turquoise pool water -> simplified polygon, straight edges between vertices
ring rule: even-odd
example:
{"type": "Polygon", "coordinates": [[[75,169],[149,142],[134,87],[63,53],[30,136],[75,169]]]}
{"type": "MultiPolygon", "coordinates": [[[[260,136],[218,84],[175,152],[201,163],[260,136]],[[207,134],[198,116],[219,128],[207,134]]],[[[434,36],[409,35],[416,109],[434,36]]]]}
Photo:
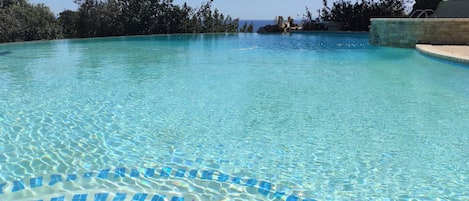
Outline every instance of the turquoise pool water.
{"type": "Polygon", "coordinates": [[[10,200],[59,195],[73,191],[97,192],[101,189],[131,192],[156,192],[182,196],[189,200],[279,200],[272,194],[279,192],[299,197],[322,200],[469,200],[469,67],[426,57],[413,50],[369,46],[366,34],[293,34],[287,35],[223,34],[219,35],[183,35],[67,40],[0,45],[0,83],[0,186],[3,192],[0,196],[10,200]],[[268,196],[249,186],[189,177],[152,178],[145,180],[130,180],[131,168],[143,174],[150,167],[170,167],[174,170],[206,170],[246,179],[252,178],[272,184],[268,196]],[[125,167],[127,177],[102,181],[94,177],[91,182],[79,181],[43,188],[33,188],[12,192],[16,181],[58,174],[81,174],[125,167]]]}

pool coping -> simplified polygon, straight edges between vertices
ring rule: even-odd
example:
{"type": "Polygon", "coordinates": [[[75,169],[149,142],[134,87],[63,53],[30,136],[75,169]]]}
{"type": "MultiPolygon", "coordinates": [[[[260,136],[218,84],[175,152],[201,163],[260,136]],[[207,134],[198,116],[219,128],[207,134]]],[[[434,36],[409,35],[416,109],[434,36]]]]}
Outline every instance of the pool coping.
{"type": "Polygon", "coordinates": [[[467,45],[442,45],[422,44],[417,44],[415,48],[420,52],[424,54],[443,59],[466,64],[469,64],[469,46],[467,45]]]}

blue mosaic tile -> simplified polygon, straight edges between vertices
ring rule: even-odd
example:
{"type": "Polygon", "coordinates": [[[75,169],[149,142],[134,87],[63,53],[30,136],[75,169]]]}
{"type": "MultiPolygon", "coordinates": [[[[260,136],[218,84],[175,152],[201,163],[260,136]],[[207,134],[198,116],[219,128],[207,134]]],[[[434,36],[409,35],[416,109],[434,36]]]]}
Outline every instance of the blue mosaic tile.
{"type": "Polygon", "coordinates": [[[160,176],[163,177],[169,177],[171,173],[171,170],[173,170],[169,167],[163,167],[160,172],[160,176]]]}
{"type": "Polygon", "coordinates": [[[94,201],[106,201],[109,194],[107,193],[96,193],[94,196],[94,201]]]}
{"type": "Polygon", "coordinates": [[[77,194],[73,196],[72,201],[86,201],[87,197],[87,194],[77,194]]]}
{"type": "Polygon", "coordinates": [[[51,198],[51,200],[49,201],[64,201],[65,200],[65,196],[59,196],[61,197],[57,197],[51,198]]]}
{"type": "Polygon", "coordinates": [[[175,176],[178,177],[184,177],[184,175],[186,171],[187,170],[182,169],[178,169],[176,172],[175,176]]]}
{"type": "Polygon", "coordinates": [[[114,178],[123,177],[125,177],[126,168],[116,168],[115,170],[115,174],[114,178]]]}
{"type": "Polygon", "coordinates": [[[0,183],[0,194],[3,194],[3,189],[5,185],[6,187],[6,183],[2,183],[1,185],[0,183]]]}
{"type": "Polygon", "coordinates": [[[51,175],[50,178],[49,184],[47,185],[51,186],[59,182],[62,182],[62,175],[51,175]]]}
{"type": "Polygon", "coordinates": [[[213,179],[213,175],[214,173],[215,172],[206,170],[202,172],[202,174],[201,178],[207,180],[211,180],[213,179]]]}
{"type": "Polygon", "coordinates": [[[287,197],[286,201],[299,201],[299,198],[295,196],[291,195],[292,196],[287,197]]]}
{"type": "Polygon", "coordinates": [[[91,178],[93,174],[92,172],[86,172],[83,174],[83,178],[91,178]]]}
{"type": "Polygon", "coordinates": [[[135,169],[131,169],[130,177],[139,177],[140,176],[140,172],[139,171],[135,169]]]}
{"type": "Polygon", "coordinates": [[[248,180],[245,185],[251,187],[253,187],[257,184],[257,180],[255,179],[248,179],[248,180]]]}
{"type": "Polygon", "coordinates": [[[155,169],[153,168],[147,168],[144,174],[145,177],[153,177],[155,172],[155,169]]]}
{"type": "Polygon", "coordinates": [[[217,180],[221,182],[225,182],[229,179],[229,175],[228,175],[221,173],[218,175],[218,179],[217,180]]]}
{"type": "Polygon", "coordinates": [[[132,201],[145,201],[145,199],[147,195],[148,194],[141,193],[137,193],[137,195],[136,193],[132,199],[132,201]]]}
{"type": "Polygon", "coordinates": [[[284,192],[275,192],[274,194],[274,198],[278,199],[282,198],[285,194],[284,192]]]}
{"type": "Polygon", "coordinates": [[[17,192],[17,191],[25,189],[25,186],[23,181],[22,180],[18,180],[13,182],[14,186],[12,190],[12,192],[17,192]]]}
{"type": "Polygon", "coordinates": [[[271,187],[271,183],[263,181],[259,184],[259,187],[258,192],[265,196],[267,196],[269,194],[271,187]]]}
{"type": "Polygon", "coordinates": [[[180,197],[174,197],[176,196],[172,197],[171,201],[184,201],[184,198],[180,197]]]}
{"type": "Polygon", "coordinates": [[[167,196],[161,195],[154,195],[154,196],[151,201],[165,201],[165,197],[167,196]]]}
{"type": "Polygon", "coordinates": [[[242,179],[238,177],[234,177],[232,180],[232,183],[236,184],[240,184],[241,180],[242,179]]]}
{"type": "MultiPolygon", "coordinates": [[[[258,183],[258,192],[264,196],[268,196],[272,189],[273,184],[265,181],[260,181],[259,185],[257,179],[249,179],[245,180],[239,177],[232,177],[232,183],[237,184],[241,184],[241,182],[246,181],[244,185],[250,187],[255,187],[258,183]]],[[[285,192],[275,192],[272,199],[281,199],[287,201],[300,201],[301,199],[295,195],[291,195],[286,198],[282,198],[286,195],[285,192]]],[[[38,177],[36,178],[31,178],[29,183],[31,188],[35,188],[43,186],[43,177],[38,177]]],[[[13,187],[12,192],[16,192],[26,188],[25,183],[21,180],[13,181],[13,187]]],[[[200,178],[206,180],[212,180],[215,172],[208,170],[202,170],[200,178]]],[[[98,193],[94,195],[94,201],[107,201],[110,193],[98,193]]],[[[50,175],[49,187],[59,182],[62,182],[62,175],[50,175]]],[[[172,167],[162,167],[160,174],[161,177],[171,177],[172,167]]],[[[148,194],[142,193],[138,193],[133,196],[132,201],[144,201],[148,194]]],[[[87,201],[87,194],[75,194],[71,201],[87,201]]],[[[115,178],[120,177],[125,177],[126,168],[115,168],[115,178]]],[[[125,201],[127,194],[125,193],[117,193],[111,201],[125,201]]],[[[97,178],[108,178],[111,169],[104,169],[97,174],[97,178]]],[[[231,176],[219,172],[217,181],[224,182],[228,181],[231,176]]],[[[153,177],[155,173],[155,168],[146,168],[144,175],[146,177],[153,177]]],[[[176,169],[174,177],[184,177],[186,173],[186,169],[176,169]]],[[[155,194],[150,201],[162,201],[166,200],[166,195],[159,195],[155,194]]],[[[130,169],[130,177],[139,177],[140,173],[138,169],[130,169]]],[[[197,178],[198,170],[190,170],[187,176],[190,178],[197,178]]],[[[72,181],[77,179],[78,175],[74,174],[68,174],[65,181],[72,181]]],[[[51,201],[65,201],[65,196],[51,198],[51,201]]],[[[87,172],[83,174],[83,178],[91,178],[94,172],[87,172]]],[[[0,194],[4,194],[3,190],[8,183],[0,183],[0,194]]],[[[184,197],[172,197],[171,201],[184,201],[184,197]]],[[[314,199],[306,198],[301,201],[317,201],[314,199]]],[[[35,200],[38,201],[44,201],[42,200],[35,200]]]]}
{"type": "Polygon", "coordinates": [[[198,170],[191,170],[189,173],[188,177],[191,178],[196,178],[197,176],[198,170]]]}
{"type": "Polygon", "coordinates": [[[97,177],[100,178],[105,179],[107,178],[110,171],[110,169],[103,169],[105,170],[101,170],[98,174],[97,177]]]}
{"type": "Polygon", "coordinates": [[[30,187],[32,188],[41,187],[42,185],[43,177],[39,177],[35,178],[31,178],[30,181],[30,187]]]}
{"type": "Polygon", "coordinates": [[[125,201],[126,195],[128,194],[124,193],[116,193],[116,194],[113,200],[111,201],[125,201]]]}
{"type": "Polygon", "coordinates": [[[77,175],[75,174],[70,174],[69,176],[68,174],[66,181],[72,181],[77,179],[77,175]]]}

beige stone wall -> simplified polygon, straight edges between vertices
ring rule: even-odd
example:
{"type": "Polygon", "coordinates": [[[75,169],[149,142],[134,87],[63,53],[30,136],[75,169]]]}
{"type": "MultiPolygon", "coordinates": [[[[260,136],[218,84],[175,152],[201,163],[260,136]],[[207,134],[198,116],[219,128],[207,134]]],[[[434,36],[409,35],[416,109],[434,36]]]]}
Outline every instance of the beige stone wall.
{"type": "Polygon", "coordinates": [[[431,44],[436,44],[469,45],[469,18],[428,18],[424,19],[406,18],[371,18],[370,37],[370,44],[388,46],[414,48],[416,43],[431,44]]]}

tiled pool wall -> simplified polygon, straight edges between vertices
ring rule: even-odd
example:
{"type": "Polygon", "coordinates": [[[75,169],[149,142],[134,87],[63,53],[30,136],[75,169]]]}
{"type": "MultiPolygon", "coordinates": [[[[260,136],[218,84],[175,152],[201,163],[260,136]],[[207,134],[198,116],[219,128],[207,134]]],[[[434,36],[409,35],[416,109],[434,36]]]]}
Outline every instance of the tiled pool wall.
{"type": "Polygon", "coordinates": [[[316,199],[308,198],[302,198],[299,196],[290,194],[287,192],[276,190],[275,184],[253,178],[240,177],[228,175],[214,170],[202,170],[166,167],[136,168],[128,168],[118,167],[89,172],[66,174],[54,174],[41,176],[25,179],[18,179],[14,181],[0,182],[0,199],[7,194],[15,199],[22,197],[22,200],[47,201],[63,201],[67,200],[78,201],[85,201],[89,200],[100,201],[105,201],[109,199],[115,201],[123,201],[128,200],[143,201],[151,199],[153,201],[160,201],[169,200],[174,201],[195,200],[192,198],[185,197],[183,192],[179,195],[170,195],[175,192],[161,192],[157,193],[151,192],[92,192],[96,190],[100,188],[96,180],[100,180],[104,182],[113,182],[117,184],[127,186],[125,182],[120,179],[129,178],[135,180],[143,180],[153,178],[170,180],[173,179],[184,178],[193,180],[210,181],[254,189],[251,192],[258,194],[266,198],[276,200],[299,201],[313,201],[316,199]],[[54,195],[42,195],[36,192],[32,193],[21,193],[24,191],[34,191],[34,189],[47,188],[53,189],[58,185],[65,185],[74,182],[81,186],[74,192],[70,192],[73,194],[64,195],[57,189],[52,191],[54,195]],[[97,185],[90,188],[88,193],[86,186],[97,185]]]}
{"type": "Polygon", "coordinates": [[[469,45],[469,18],[427,18],[423,19],[407,18],[372,18],[369,37],[370,44],[375,45],[410,48],[414,48],[416,44],[434,44],[457,45],[469,45]]]}

